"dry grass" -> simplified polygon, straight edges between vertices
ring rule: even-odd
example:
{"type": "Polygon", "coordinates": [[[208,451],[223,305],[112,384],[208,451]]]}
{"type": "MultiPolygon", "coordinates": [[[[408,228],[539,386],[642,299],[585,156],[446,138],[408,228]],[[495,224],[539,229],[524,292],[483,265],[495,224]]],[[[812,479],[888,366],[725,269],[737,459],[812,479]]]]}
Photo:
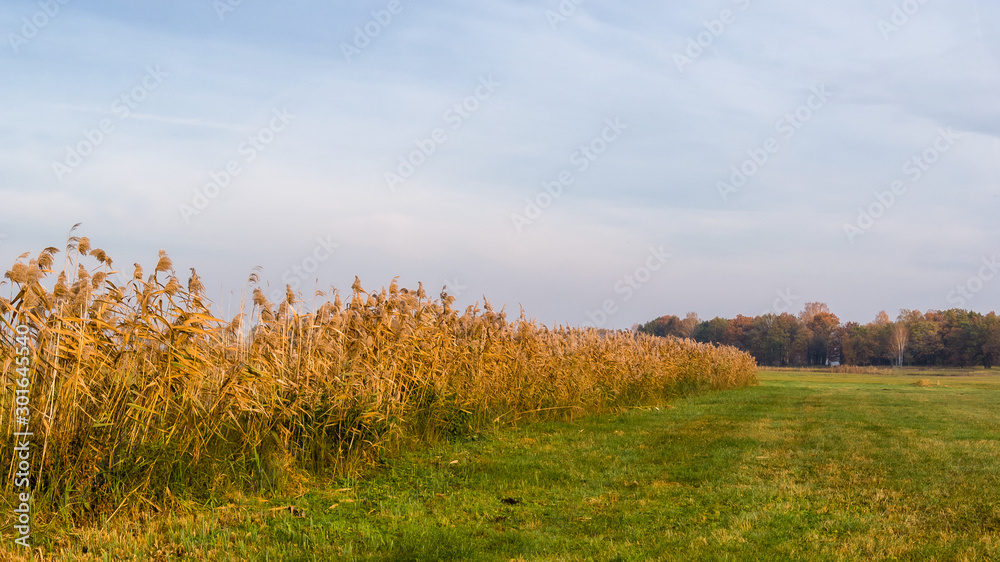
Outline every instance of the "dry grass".
{"type": "MultiPolygon", "coordinates": [[[[15,328],[27,325],[32,355],[30,372],[36,509],[77,517],[111,512],[123,505],[164,507],[182,498],[203,500],[228,487],[251,489],[285,487],[307,473],[349,472],[375,463],[394,447],[451,433],[460,434],[530,416],[563,416],[652,402],[678,394],[756,384],[757,372],[751,356],[738,350],[687,341],[577,328],[547,328],[523,317],[511,319],[486,304],[458,311],[451,307],[454,298],[443,293],[438,300],[393,284],[377,292],[366,292],[356,280],[346,305],[336,293],[309,313],[291,290],[281,303],[269,303],[251,275],[249,313],[225,321],[212,314],[196,273],[183,285],[162,250],[151,275],[145,278],[139,264],[127,281],[115,272],[110,258],[85,238],[70,237],[63,270],[46,289],[58,250],[49,247],[32,260],[26,254],[5,274],[11,298],[0,298],[0,430],[8,436],[14,429],[15,328]]],[[[4,471],[2,503],[12,500],[13,468],[4,471]]],[[[12,451],[6,447],[0,454],[4,466],[13,467],[12,451]]]]}
{"type": "Polygon", "coordinates": [[[850,374],[885,375],[892,375],[894,373],[892,368],[882,368],[866,366],[841,365],[829,369],[831,373],[850,374]]]}

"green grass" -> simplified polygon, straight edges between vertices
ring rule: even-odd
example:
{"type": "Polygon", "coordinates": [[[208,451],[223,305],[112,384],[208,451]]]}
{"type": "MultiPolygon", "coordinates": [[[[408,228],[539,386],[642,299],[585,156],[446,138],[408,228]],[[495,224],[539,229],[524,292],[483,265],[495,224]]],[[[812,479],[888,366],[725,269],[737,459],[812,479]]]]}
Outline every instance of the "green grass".
{"type": "Polygon", "coordinates": [[[908,376],[837,375],[783,371],[761,373],[761,386],[678,400],[667,406],[567,422],[537,423],[462,442],[444,443],[402,456],[365,480],[337,482],[301,495],[264,501],[243,500],[219,509],[199,508],[182,515],[158,516],[146,521],[114,521],[102,528],[83,529],[42,539],[51,553],[83,559],[165,558],[181,555],[213,559],[327,560],[331,559],[480,560],[855,560],[1000,560],[1000,377],[978,373],[973,376],[936,376],[923,372],[908,376]]]}

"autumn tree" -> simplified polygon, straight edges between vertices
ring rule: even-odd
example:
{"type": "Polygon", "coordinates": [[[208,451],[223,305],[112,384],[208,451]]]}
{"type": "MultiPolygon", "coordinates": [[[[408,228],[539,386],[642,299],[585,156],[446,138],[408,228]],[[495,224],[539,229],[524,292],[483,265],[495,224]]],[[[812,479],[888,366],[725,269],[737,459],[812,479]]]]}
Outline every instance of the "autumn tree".
{"type": "Polygon", "coordinates": [[[980,340],[981,340],[982,362],[987,369],[991,369],[995,365],[1000,364],[1000,316],[992,312],[981,319],[980,340]]]}
{"type": "Polygon", "coordinates": [[[667,315],[655,319],[641,326],[639,332],[662,337],[670,336],[681,337],[686,337],[684,329],[682,327],[680,318],[674,315],[667,315]]]}
{"type": "Polygon", "coordinates": [[[895,355],[893,351],[891,342],[893,325],[887,313],[883,310],[877,315],[870,332],[873,355],[872,364],[890,365],[894,363],[894,359],[895,355]]]}
{"type": "Polygon", "coordinates": [[[766,338],[766,344],[770,354],[774,358],[772,364],[784,366],[794,362],[792,354],[794,341],[800,329],[800,325],[796,317],[788,313],[784,313],[772,317],[769,323],[770,328],[766,338]]]}
{"type": "Polygon", "coordinates": [[[868,334],[870,331],[870,327],[856,322],[849,322],[842,327],[842,360],[845,364],[856,365],[870,365],[872,354],[869,343],[871,339],[868,334]]]}
{"type": "Polygon", "coordinates": [[[891,323],[888,314],[883,310],[877,314],[876,318],[873,323],[874,325],[879,326],[885,326],[891,323]]]}
{"type": "Polygon", "coordinates": [[[975,314],[964,310],[953,309],[942,312],[943,323],[941,328],[944,346],[944,359],[946,364],[959,367],[967,367],[979,363],[981,351],[981,346],[977,345],[976,328],[974,322],[975,314]]]}
{"type": "Polygon", "coordinates": [[[808,363],[813,364],[825,364],[829,357],[830,346],[835,330],[841,325],[838,317],[830,312],[826,304],[820,303],[808,303],[799,318],[812,334],[808,349],[808,363]]]}
{"type": "Polygon", "coordinates": [[[749,350],[754,323],[754,318],[741,315],[737,315],[734,319],[730,321],[725,337],[724,343],[745,350],[749,350]]]}
{"type": "Polygon", "coordinates": [[[909,315],[908,324],[910,335],[908,362],[912,365],[932,366],[942,364],[943,360],[942,356],[943,346],[941,331],[940,313],[936,311],[928,311],[921,315],[916,310],[909,315]]]}
{"type": "Polygon", "coordinates": [[[803,311],[800,312],[799,317],[800,322],[805,325],[809,325],[812,320],[816,315],[824,313],[826,314],[830,314],[829,306],[824,303],[816,302],[807,302],[804,307],[803,311]]]}

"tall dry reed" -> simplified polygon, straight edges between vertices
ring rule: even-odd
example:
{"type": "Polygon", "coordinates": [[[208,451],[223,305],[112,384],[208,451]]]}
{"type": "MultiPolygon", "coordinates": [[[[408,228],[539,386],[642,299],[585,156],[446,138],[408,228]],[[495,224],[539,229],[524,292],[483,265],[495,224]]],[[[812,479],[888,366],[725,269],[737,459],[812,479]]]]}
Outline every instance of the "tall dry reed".
{"type": "MultiPolygon", "coordinates": [[[[36,508],[84,514],[129,503],[161,506],[179,496],[203,499],[228,486],[270,487],[301,474],[352,470],[373,463],[393,447],[449,434],[464,434],[526,417],[574,415],[657,401],[680,394],[756,384],[756,365],[748,353],[684,340],[567,327],[547,328],[522,316],[512,319],[488,304],[455,311],[452,296],[428,297],[422,287],[411,291],[393,284],[376,292],[365,291],[356,279],[346,304],[336,292],[309,313],[291,290],[280,303],[269,303],[251,275],[249,313],[226,321],[213,315],[196,272],[183,284],[163,251],[148,277],[137,263],[126,279],[115,271],[111,258],[83,237],[70,237],[62,270],[51,283],[58,249],[48,247],[35,257],[25,254],[5,275],[10,298],[0,297],[0,429],[6,436],[19,429],[14,418],[17,329],[26,326],[31,349],[32,471],[36,508]]],[[[15,457],[8,446],[0,454],[5,467],[2,502],[10,502],[15,457]]]]}

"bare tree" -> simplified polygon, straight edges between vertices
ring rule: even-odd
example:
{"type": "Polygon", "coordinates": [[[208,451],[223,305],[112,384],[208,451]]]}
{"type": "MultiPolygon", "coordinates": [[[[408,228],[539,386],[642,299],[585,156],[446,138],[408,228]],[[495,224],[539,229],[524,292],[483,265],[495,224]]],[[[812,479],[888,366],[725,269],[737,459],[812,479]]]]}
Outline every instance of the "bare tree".
{"type": "Polygon", "coordinates": [[[891,327],[891,337],[890,341],[893,349],[897,356],[897,366],[902,366],[904,352],[908,343],[909,331],[907,324],[902,315],[891,327]]]}
{"type": "Polygon", "coordinates": [[[693,338],[695,332],[701,321],[696,312],[688,312],[685,318],[680,322],[681,330],[686,338],[693,338]]]}

